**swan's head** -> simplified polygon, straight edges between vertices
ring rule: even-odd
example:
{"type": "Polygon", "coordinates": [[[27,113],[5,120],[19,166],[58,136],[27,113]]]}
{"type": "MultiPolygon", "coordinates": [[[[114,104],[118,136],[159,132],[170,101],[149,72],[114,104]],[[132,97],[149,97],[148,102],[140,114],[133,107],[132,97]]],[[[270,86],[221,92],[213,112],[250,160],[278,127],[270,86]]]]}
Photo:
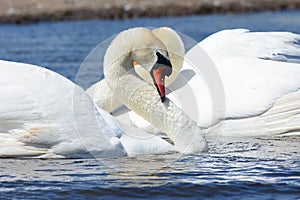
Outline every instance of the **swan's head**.
{"type": "Polygon", "coordinates": [[[164,102],[166,98],[165,87],[165,77],[169,77],[172,73],[172,65],[168,56],[166,52],[161,49],[141,49],[133,51],[133,66],[142,67],[149,72],[149,73],[158,92],[161,98],[161,101],[164,102]]]}
{"type": "MultiPolygon", "coordinates": [[[[168,53],[169,59],[172,65],[172,74],[165,79],[165,85],[167,86],[171,84],[176,78],[180,71],[183,65],[183,60],[185,52],[184,45],[180,37],[173,29],[166,27],[162,27],[151,30],[154,35],[161,41],[166,48],[168,53]]],[[[149,83],[151,83],[153,79],[152,78],[150,74],[142,67],[137,64],[139,63],[135,63],[135,70],[140,77],[149,83]]]]}
{"type": "MultiPolygon", "coordinates": [[[[104,63],[104,69],[109,68],[110,65],[116,65],[117,62],[120,65],[127,65],[125,67],[128,72],[135,72],[134,66],[140,66],[150,75],[153,82],[160,96],[162,101],[164,102],[166,98],[165,89],[165,77],[172,75],[172,65],[166,48],[162,42],[149,30],[145,28],[134,28],[122,32],[117,36],[111,44],[106,53],[104,63]]],[[[109,72],[112,73],[118,73],[116,72],[109,72]]]]}

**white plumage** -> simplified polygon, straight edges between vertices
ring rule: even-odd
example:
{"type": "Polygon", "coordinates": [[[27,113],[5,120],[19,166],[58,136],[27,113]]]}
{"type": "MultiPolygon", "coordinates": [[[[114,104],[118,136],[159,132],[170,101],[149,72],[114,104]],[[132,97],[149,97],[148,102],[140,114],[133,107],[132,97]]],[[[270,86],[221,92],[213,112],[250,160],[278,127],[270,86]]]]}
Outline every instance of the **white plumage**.
{"type": "Polygon", "coordinates": [[[102,157],[109,157],[153,153],[160,153],[173,150],[170,144],[156,136],[149,135],[139,130],[123,125],[123,129],[126,129],[128,134],[124,133],[116,122],[111,116],[95,106],[87,94],[79,87],[69,80],[50,70],[32,65],[5,61],[0,61],[0,157],[11,157],[15,156],[22,157],[87,157],[92,155],[102,157]],[[139,137],[133,137],[132,134],[139,134],[139,137]]]}
{"type": "MultiPolygon", "coordinates": [[[[300,35],[284,32],[250,32],[244,29],[239,29],[235,30],[224,30],[212,35],[201,42],[199,44],[209,56],[212,60],[220,76],[224,88],[225,98],[225,119],[222,123],[221,133],[233,136],[282,134],[288,132],[297,131],[300,124],[299,118],[300,110],[300,81],[299,77],[300,73],[300,65],[289,57],[295,58],[300,56],[300,48],[297,42],[300,38],[300,35]]],[[[207,106],[212,101],[204,95],[198,95],[200,91],[205,91],[205,88],[197,87],[202,78],[198,76],[194,76],[191,81],[191,85],[198,101],[200,120],[199,121],[200,125],[209,127],[209,125],[216,123],[216,121],[208,122],[210,112],[205,113],[207,106]]],[[[185,69],[186,65],[182,68],[185,69]]]]}
{"type": "MultiPolygon", "coordinates": [[[[207,128],[206,132],[209,134],[213,133],[234,136],[274,135],[279,134],[298,134],[299,127],[300,123],[299,119],[300,115],[300,67],[299,63],[300,49],[299,45],[300,35],[287,32],[251,32],[245,29],[238,29],[234,30],[226,30],[218,32],[205,39],[185,54],[183,67],[178,77],[170,87],[174,92],[167,96],[178,105],[201,126],[207,128]],[[207,79],[213,84],[213,77],[207,77],[207,68],[211,66],[204,61],[202,63],[197,60],[199,56],[205,57],[205,52],[213,63],[223,88],[224,96],[224,115],[213,116],[220,108],[213,104],[216,96],[212,97],[211,93],[214,88],[209,85],[207,79]],[[190,78],[187,83],[183,84],[179,82],[188,76],[182,74],[188,70],[195,72],[195,67],[199,67],[200,71],[190,78]],[[192,66],[193,60],[197,61],[198,66],[192,66]],[[188,104],[182,105],[182,102],[189,102],[188,104]]],[[[130,115],[134,124],[150,130],[149,124],[139,117],[131,112],[130,115]]]]}
{"type": "MultiPolygon", "coordinates": [[[[79,87],[67,79],[49,70],[31,65],[4,61],[0,61],[0,157],[22,156],[37,157],[86,157],[91,153],[97,156],[119,156],[149,153],[162,153],[173,150],[173,146],[156,136],[152,136],[142,131],[123,124],[121,129],[118,123],[110,115],[94,105],[89,96],[79,87]]],[[[212,102],[210,96],[210,92],[204,79],[197,74],[190,79],[188,84],[191,88],[197,100],[199,117],[197,115],[198,125],[207,127],[207,134],[218,133],[233,136],[283,134],[298,134],[300,123],[300,66],[297,59],[300,55],[300,48],[296,43],[300,36],[296,34],[281,32],[257,33],[242,29],[221,31],[203,40],[199,45],[209,56],[215,65],[223,84],[225,97],[225,120],[213,119],[212,102]]],[[[197,46],[186,53],[186,58],[197,54],[197,46]]],[[[186,61],[182,70],[193,70],[186,61]]],[[[180,104],[175,95],[170,94],[169,97],[176,103],[180,104]]],[[[177,94],[186,91],[185,86],[176,89],[177,94]]]]}

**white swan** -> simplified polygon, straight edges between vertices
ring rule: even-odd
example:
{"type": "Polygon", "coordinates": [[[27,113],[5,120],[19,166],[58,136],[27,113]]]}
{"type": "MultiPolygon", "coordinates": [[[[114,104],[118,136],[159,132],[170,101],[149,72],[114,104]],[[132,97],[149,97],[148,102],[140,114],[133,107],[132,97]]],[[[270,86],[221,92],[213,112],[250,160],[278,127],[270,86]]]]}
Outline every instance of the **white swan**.
{"type": "Polygon", "coordinates": [[[156,136],[152,136],[132,127],[124,126],[122,131],[110,115],[95,106],[87,94],[79,87],[69,80],[50,70],[32,65],[5,61],[0,61],[0,157],[85,157],[91,154],[100,157],[131,156],[139,154],[162,153],[173,150],[173,147],[167,142],[156,136]],[[124,129],[128,134],[123,133],[124,129]]]}
{"type": "Polygon", "coordinates": [[[198,127],[196,122],[189,117],[171,101],[165,98],[165,84],[164,79],[171,74],[170,68],[171,64],[169,60],[167,51],[164,45],[150,30],[143,28],[135,28],[123,32],[116,37],[109,47],[104,58],[104,73],[107,82],[111,90],[118,95],[118,99],[129,108],[138,114],[168,135],[170,139],[174,142],[174,149],[180,152],[191,153],[195,153],[207,150],[206,141],[200,127],[198,127]],[[142,67],[149,73],[154,81],[157,90],[150,84],[139,77],[134,69],[134,63],[138,63],[142,67]],[[156,94],[158,90],[159,95],[156,94]]]}
{"type": "Polygon", "coordinates": [[[133,70],[132,61],[135,60],[148,70],[154,71],[153,66],[161,67],[158,61],[158,55],[167,57],[164,45],[147,29],[139,28],[123,32],[117,36],[108,49],[105,58],[105,71],[109,86],[118,91],[124,103],[129,107],[139,107],[134,110],[149,119],[153,119],[154,124],[166,133],[174,141],[174,146],[157,136],[150,135],[128,126],[122,125],[123,129],[130,134],[125,134],[118,126],[113,118],[102,110],[96,107],[87,94],[79,87],[67,79],[49,70],[32,65],[5,61],[0,61],[0,157],[24,156],[29,157],[84,157],[90,153],[99,156],[119,156],[152,153],[163,153],[174,150],[184,153],[197,153],[207,149],[205,138],[196,123],[185,115],[171,102],[167,100],[162,104],[155,88],[137,77],[133,70]],[[141,93],[145,95],[141,99],[141,93]]]}
{"type": "MultiPolygon", "coordinates": [[[[296,41],[300,39],[300,35],[284,32],[250,32],[244,29],[238,29],[236,30],[227,30],[216,33],[202,41],[186,54],[185,59],[196,56],[200,48],[204,49],[214,63],[222,80],[224,88],[226,104],[225,111],[224,120],[220,123],[212,127],[220,119],[214,119],[212,115],[212,104],[208,88],[203,77],[196,75],[191,78],[187,85],[192,88],[198,103],[198,114],[197,119],[200,126],[208,127],[207,131],[210,133],[214,132],[215,128],[222,125],[221,134],[233,136],[254,135],[291,134],[297,134],[300,127],[300,78],[299,80],[300,66],[296,63],[297,56],[300,56],[300,48],[296,41]]],[[[186,61],[182,70],[194,70],[186,61]]],[[[176,104],[178,101],[175,97],[169,96],[176,104]]],[[[183,91],[187,88],[184,86],[175,92],[183,91]]],[[[135,118],[135,122],[140,120],[135,118]]],[[[162,42],[165,39],[160,38],[162,42]]]]}
{"type": "MultiPolygon", "coordinates": [[[[183,57],[185,52],[183,43],[179,35],[175,31],[170,28],[166,27],[163,27],[151,30],[154,35],[161,40],[161,41],[167,49],[170,60],[172,64],[172,74],[168,77],[166,77],[165,81],[165,85],[168,86],[175,80],[181,69],[183,64],[183,57]]],[[[118,107],[123,104],[118,100],[118,97],[113,95],[119,95],[111,91],[105,79],[104,79],[90,86],[86,91],[97,105],[109,113],[113,111],[118,107]]],[[[149,73],[144,68],[139,65],[135,65],[134,69],[137,73],[142,78],[149,83],[153,82],[151,77],[149,73]]]]}
{"type": "MultiPolygon", "coordinates": [[[[219,32],[203,40],[199,45],[211,58],[221,78],[224,89],[225,97],[225,119],[222,123],[221,134],[230,136],[283,134],[298,131],[300,124],[300,79],[298,78],[300,73],[300,64],[294,63],[283,55],[300,56],[300,47],[295,43],[300,39],[300,35],[283,32],[250,32],[244,29],[238,29],[236,30],[227,30],[219,32]]],[[[208,109],[211,101],[209,97],[209,92],[205,86],[202,77],[198,76],[194,76],[188,83],[192,88],[198,102],[199,122],[201,126],[209,127],[217,122],[212,116],[212,111],[208,109]]],[[[186,56],[191,56],[197,52],[192,49],[186,56]]],[[[191,66],[185,65],[182,69],[189,69],[191,66]]],[[[213,132],[215,127],[207,131],[213,132]]]]}

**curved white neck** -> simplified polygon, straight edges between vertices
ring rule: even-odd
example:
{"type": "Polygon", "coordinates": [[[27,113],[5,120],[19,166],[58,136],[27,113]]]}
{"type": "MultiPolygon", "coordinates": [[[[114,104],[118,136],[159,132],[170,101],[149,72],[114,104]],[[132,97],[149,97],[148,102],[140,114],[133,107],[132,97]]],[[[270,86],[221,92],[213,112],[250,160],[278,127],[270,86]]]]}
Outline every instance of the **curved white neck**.
{"type": "Polygon", "coordinates": [[[167,99],[163,104],[154,86],[147,83],[138,77],[133,68],[130,56],[130,53],[126,54],[113,62],[110,63],[110,66],[105,66],[105,76],[109,86],[114,93],[118,94],[119,100],[132,110],[149,122],[167,134],[174,143],[175,150],[184,153],[195,153],[207,150],[206,141],[202,132],[195,122],[191,119],[179,108],[172,102],[167,99]]]}

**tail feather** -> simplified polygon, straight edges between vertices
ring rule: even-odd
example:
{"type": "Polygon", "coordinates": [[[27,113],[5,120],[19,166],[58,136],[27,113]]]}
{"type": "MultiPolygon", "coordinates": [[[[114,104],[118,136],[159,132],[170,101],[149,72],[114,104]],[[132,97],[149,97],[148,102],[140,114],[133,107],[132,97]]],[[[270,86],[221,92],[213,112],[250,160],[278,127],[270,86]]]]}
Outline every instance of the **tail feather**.
{"type": "Polygon", "coordinates": [[[47,153],[47,149],[28,145],[12,137],[11,134],[5,133],[0,133],[0,158],[7,157],[33,157],[40,156],[47,153]]]}

